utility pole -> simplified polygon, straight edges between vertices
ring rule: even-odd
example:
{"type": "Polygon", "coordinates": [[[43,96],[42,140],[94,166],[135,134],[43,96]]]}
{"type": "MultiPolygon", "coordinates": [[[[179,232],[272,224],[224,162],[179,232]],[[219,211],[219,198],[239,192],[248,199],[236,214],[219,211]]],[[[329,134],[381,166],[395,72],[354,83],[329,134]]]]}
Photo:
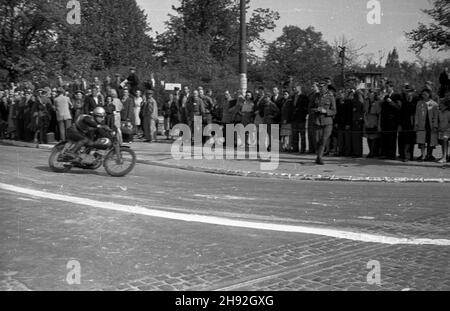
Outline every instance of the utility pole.
{"type": "Polygon", "coordinates": [[[345,88],[345,60],[346,54],[345,56],[346,51],[346,47],[345,46],[343,47],[339,46],[339,47],[341,50],[339,54],[339,56],[341,59],[341,73],[342,87],[345,88]]]}
{"type": "Polygon", "coordinates": [[[240,66],[240,89],[244,95],[247,90],[247,36],[246,13],[246,0],[240,0],[240,58],[239,62],[240,66]]]}

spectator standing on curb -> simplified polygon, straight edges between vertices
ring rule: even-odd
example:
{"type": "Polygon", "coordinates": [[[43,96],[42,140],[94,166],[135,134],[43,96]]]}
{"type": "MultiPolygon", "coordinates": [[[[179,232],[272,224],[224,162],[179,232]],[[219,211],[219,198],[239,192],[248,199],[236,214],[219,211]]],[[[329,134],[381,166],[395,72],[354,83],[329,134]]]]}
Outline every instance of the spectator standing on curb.
{"type": "Polygon", "coordinates": [[[174,104],[174,95],[169,93],[169,97],[168,101],[164,102],[163,106],[162,107],[162,115],[164,118],[164,126],[165,134],[167,139],[170,139],[171,121],[171,113],[172,107],[174,104]]]}
{"type": "Polygon", "coordinates": [[[365,103],[364,112],[364,131],[366,135],[369,148],[369,153],[367,158],[372,158],[380,156],[381,147],[380,144],[380,135],[381,127],[380,123],[381,117],[381,101],[378,94],[372,91],[365,103]]]}
{"type": "MultiPolygon", "coordinates": [[[[293,144],[293,135],[292,122],[294,114],[294,109],[293,102],[291,98],[288,90],[283,90],[283,98],[281,102],[281,124],[280,135],[281,139],[280,144],[280,150],[283,152],[290,152],[294,149],[293,144]]],[[[297,149],[298,147],[298,141],[297,143],[297,149]]]]}
{"type": "Polygon", "coordinates": [[[64,95],[64,89],[60,88],[58,91],[58,95],[54,100],[56,111],[56,116],[58,124],[60,138],[61,142],[66,140],[66,130],[71,126],[72,122],[72,117],[70,111],[72,104],[69,98],[64,95]]]}
{"type": "MultiPolygon", "coordinates": [[[[199,117],[203,118],[205,113],[204,108],[204,104],[201,98],[200,98],[198,90],[194,90],[191,97],[187,100],[186,107],[186,109],[187,123],[191,130],[192,140],[194,137],[194,133],[196,129],[195,127],[194,129],[195,124],[194,123],[195,117],[199,117]]],[[[197,128],[197,130],[203,130],[198,128],[197,128]]]]}
{"type": "Polygon", "coordinates": [[[354,94],[352,104],[352,114],[351,135],[351,139],[352,149],[351,156],[355,158],[359,158],[363,156],[363,139],[364,117],[364,95],[362,89],[357,89],[354,94]]]}
{"type": "Polygon", "coordinates": [[[292,128],[292,152],[296,153],[299,152],[303,154],[306,153],[306,120],[308,113],[308,109],[309,101],[308,97],[302,93],[302,89],[301,85],[296,85],[294,89],[294,93],[292,97],[293,115],[291,120],[292,128]]]}
{"type": "Polygon", "coordinates": [[[394,87],[392,81],[388,81],[386,84],[387,89],[387,93],[383,100],[382,105],[381,112],[382,148],[382,158],[387,159],[396,160],[397,138],[399,124],[399,117],[401,106],[401,96],[394,93],[394,87]]]}
{"type": "Polygon", "coordinates": [[[178,112],[179,110],[179,119],[180,123],[184,124],[188,124],[187,123],[186,104],[190,95],[190,90],[188,86],[184,86],[183,91],[180,97],[178,105],[179,107],[178,112]]]}
{"type": "Polygon", "coordinates": [[[311,89],[311,93],[309,97],[308,114],[308,123],[307,127],[308,131],[308,142],[309,148],[308,153],[311,154],[315,154],[316,152],[316,144],[317,146],[315,131],[315,122],[314,118],[316,114],[314,110],[318,105],[318,103],[320,99],[320,91],[317,82],[314,82],[311,89]]]}
{"type": "Polygon", "coordinates": [[[158,103],[154,97],[154,93],[153,91],[149,91],[148,94],[152,103],[153,109],[152,117],[150,121],[150,134],[152,138],[153,141],[156,141],[158,134],[158,127],[157,129],[158,123],[158,118],[159,114],[158,109],[158,103]]]}
{"type": "Polygon", "coordinates": [[[140,117],[142,121],[142,125],[143,129],[145,142],[151,142],[153,141],[152,130],[152,122],[155,106],[156,108],[157,104],[153,97],[153,91],[149,89],[146,93],[145,99],[142,108],[141,107],[140,117]]]}
{"type": "Polygon", "coordinates": [[[272,125],[274,124],[278,124],[274,121],[279,117],[280,111],[276,105],[276,104],[271,101],[269,96],[266,96],[263,100],[261,104],[260,111],[261,117],[263,118],[263,122],[267,127],[267,132],[268,144],[267,149],[270,153],[271,149],[271,146],[272,138],[277,139],[278,141],[279,137],[272,137],[272,125]]]}
{"type": "Polygon", "coordinates": [[[170,129],[172,129],[176,126],[175,125],[179,124],[179,121],[178,116],[179,118],[178,104],[179,98],[177,92],[178,94],[178,90],[175,90],[173,95],[173,99],[172,104],[170,107],[169,113],[170,125],[170,129]]]}
{"type": "Polygon", "coordinates": [[[317,146],[316,152],[317,156],[316,160],[316,164],[324,165],[323,158],[325,147],[330,136],[333,128],[333,118],[336,114],[336,105],[334,96],[328,91],[328,86],[324,80],[320,84],[320,96],[316,106],[312,110],[314,113],[315,130],[317,146]]]}
{"type": "Polygon", "coordinates": [[[417,100],[414,95],[414,89],[409,86],[410,85],[405,85],[404,91],[402,95],[402,106],[400,112],[400,128],[398,140],[398,145],[400,158],[403,162],[407,162],[413,160],[414,150],[416,135],[414,131],[414,124],[415,112],[417,104],[417,100]]]}
{"type": "Polygon", "coordinates": [[[134,131],[136,130],[135,125],[134,104],[134,99],[130,94],[128,89],[124,89],[123,93],[124,95],[122,99],[123,109],[122,107],[121,114],[121,121],[125,122],[128,121],[133,125],[134,131]]]}
{"type": "Polygon", "coordinates": [[[38,94],[32,108],[33,124],[34,122],[35,140],[33,141],[43,144],[48,144],[47,135],[50,123],[50,111],[51,103],[45,92],[41,89],[42,90],[38,90],[38,94]]]}
{"type": "Polygon", "coordinates": [[[417,105],[415,117],[415,128],[417,140],[421,151],[421,156],[416,160],[423,161],[431,161],[435,160],[432,154],[435,147],[438,143],[438,126],[439,128],[438,119],[439,111],[437,103],[431,99],[432,94],[429,89],[425,89],[422,91],[421,98],[417,105]],[[425,150],[427,150],[427,154],[425,156],[425,150]]]}
{"type": "Polygon", "coordinates": [[[142,107],[143,103],[143,99],[142,94],[140,90],[136,90],[134,99],[134,103],[133,107],[135,124],[136,134],[136,135],[140,135],[141,134],[142,126],[141,128],[142,123],[140,117],[140,111],[142,107]]]}

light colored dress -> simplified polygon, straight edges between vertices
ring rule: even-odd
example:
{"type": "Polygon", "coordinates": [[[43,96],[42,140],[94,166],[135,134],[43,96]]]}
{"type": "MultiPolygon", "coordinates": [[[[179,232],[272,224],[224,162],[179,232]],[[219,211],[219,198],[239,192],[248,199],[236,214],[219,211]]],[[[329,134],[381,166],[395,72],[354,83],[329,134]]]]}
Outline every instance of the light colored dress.
{"type": "Polygon", "coordinates": [[[135,124],[136,126],[140,126],[141,124],[140,113],[143,102],[143,98],[141,97],[136,97],[134,100],[134,106],[135,124]]]}

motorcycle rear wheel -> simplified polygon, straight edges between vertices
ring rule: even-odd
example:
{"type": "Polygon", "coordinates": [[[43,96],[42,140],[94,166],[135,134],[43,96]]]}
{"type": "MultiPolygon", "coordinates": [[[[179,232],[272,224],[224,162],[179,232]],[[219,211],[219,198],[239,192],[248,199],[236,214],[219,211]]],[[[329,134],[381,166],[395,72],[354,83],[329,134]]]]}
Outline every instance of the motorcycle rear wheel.
{"type": "Polygon", "coordinates": [[[108,174],[114,177],[122,177],[130,173],[134,168],[137,160],[135,152],[129,148],[121,147],[120,150],[122,162],[118,163],[117,155],[115,149],[113,149],[105,156],[104,161],[104,168],[108,174]]]}

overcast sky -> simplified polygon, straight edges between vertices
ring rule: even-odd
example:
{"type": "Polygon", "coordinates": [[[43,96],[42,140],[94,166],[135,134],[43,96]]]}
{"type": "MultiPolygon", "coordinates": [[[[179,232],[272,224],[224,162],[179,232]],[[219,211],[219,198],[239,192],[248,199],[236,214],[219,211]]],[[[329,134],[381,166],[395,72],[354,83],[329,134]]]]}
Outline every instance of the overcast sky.
{"type": "MultiPolygon", "coordinates": [[[[399,50],[400,60],[416,61],[414,53],[408,51],[408,42],[404,36],[404,32],[414,29],[419,22],[429,23],[431,19],[420,10],[431,7],[429,0],[381,0],[382,17],[380,25],[370,25],[367,21],[368,12],[367,5],[368,0],[251,0],[251,8],[270,8],[279,12],[281,17],[275,30],[266,32],[263,36],[270,41],[275,40],[282,32],[282,28],[287,25],[294,25],[305,28],[311,25],[318,31],[322,32],[325,39],[331,44],[338,38],[344,35],[353,41],[357,47],[367,44],[367,47],[362,50],[363,53],[373,53],[377,60],[380,49],[387,53],[395,47],[399,50]]],[[[164,23],[168,18],[169,13],[173,14],[172,5],[178,5],[180,0],[137,0],[138,4],[146,10],[153,33],[166,31],[164,23]]],[[[438,53],[428,50],[422,54],[427,58],[450,58],[450,53],[438,53]]]]}

